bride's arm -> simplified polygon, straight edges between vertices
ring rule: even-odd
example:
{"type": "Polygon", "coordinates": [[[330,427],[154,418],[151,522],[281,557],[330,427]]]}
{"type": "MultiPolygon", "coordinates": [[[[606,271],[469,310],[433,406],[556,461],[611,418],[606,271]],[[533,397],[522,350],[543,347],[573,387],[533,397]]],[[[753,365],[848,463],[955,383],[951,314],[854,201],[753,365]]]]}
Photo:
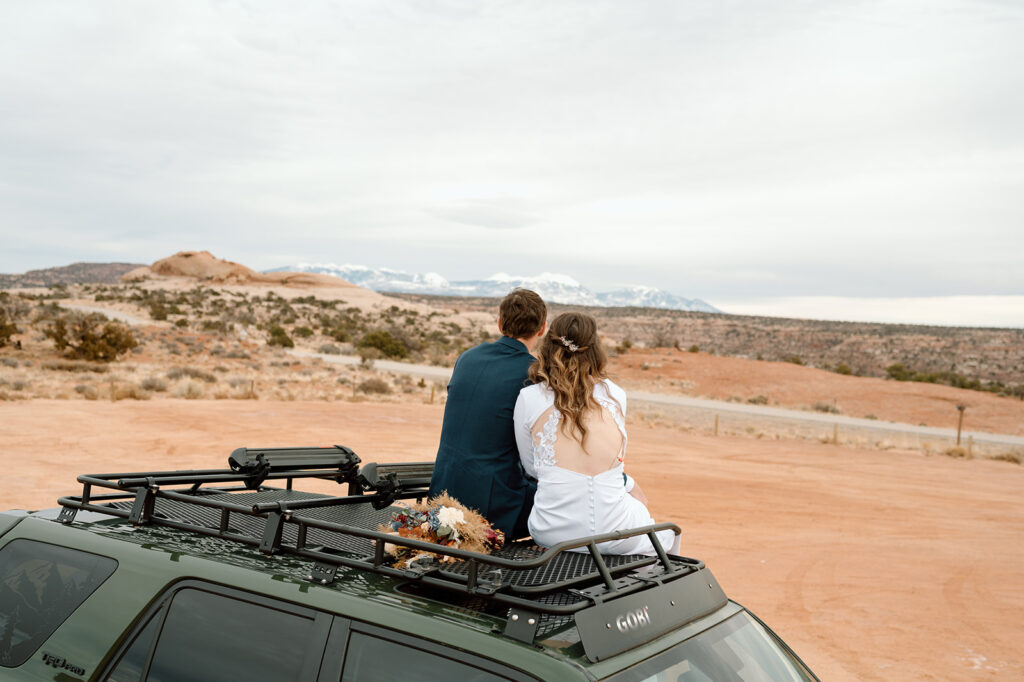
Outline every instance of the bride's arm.
{"type": "Polygon", "coordinates": [[[536,479],[538,475],[534,464],[533,447],[532,424],[527,423],[528,406],[524,394],[520,393],[515,405],[513,417],[514,432],[522,466],[527,476],[536,479]]]}
{"type": "Polygon", "coordinates": [[[646,506],[648,503],[648,499],[644,492],[636,481],[630,477],[633,482],[632,487],[628,491],[630,495],[631,495],[646,506]]]}

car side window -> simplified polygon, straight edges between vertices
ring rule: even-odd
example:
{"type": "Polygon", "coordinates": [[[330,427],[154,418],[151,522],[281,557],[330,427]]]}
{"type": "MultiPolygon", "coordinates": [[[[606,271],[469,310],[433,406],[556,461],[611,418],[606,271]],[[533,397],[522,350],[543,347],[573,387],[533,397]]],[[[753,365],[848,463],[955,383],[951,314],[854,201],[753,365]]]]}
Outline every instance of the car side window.
{"type": "MultiPolygon", "coordinates": [[[[395,680],[406,682],[433,682],[446,679],[462,682],[491,682],[509,679],[494,674],[482,668],[466,664],[456,660],[387,639],[353,631],[349,638],[341,682],[389,682],[395,680]]],[[[453,650],[452,655],[459,653],[453,650]]]]}
{"type": "Polygon", "coordinates": [[[0,666],[15,667],[25,662],[50,636],[116,569],[118,563],[111,558],[36,541],[18,538],[11,541],[0,550],[0,666]]]}
{"type": "Polygon", "coordinates": [[[143,629],[135,638],[129,647],[124,653],[113,671],[105,678],[106,682],[138,682],[142,680],[149,652],[152,647],[153,640],[163,619],[163,610],[150,617],[148,622],[143,629]]]}
{"type": "Polygon", "coordinates": [[[182,680],[212,682],[243,680],[247,682],[271,682],[305,679],[312,664],[318,665],[325,635],[318,626],[315,612],[270,600],[229,595],[188,587],[175,592],[169,604],[153,614],[121,656],[111,673],[104,679],[110,682],[178,682],[182,680]]]}

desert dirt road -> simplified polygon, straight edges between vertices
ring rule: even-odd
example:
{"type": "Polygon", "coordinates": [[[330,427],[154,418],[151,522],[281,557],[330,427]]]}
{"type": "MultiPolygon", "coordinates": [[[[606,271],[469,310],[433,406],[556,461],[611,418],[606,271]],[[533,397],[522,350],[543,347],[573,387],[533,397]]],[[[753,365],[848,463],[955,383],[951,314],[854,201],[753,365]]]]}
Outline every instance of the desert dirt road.
{"type": "MultiPolygon", "coordinates": [[[[1024,615],[1024,467],[998,461],[957,459],[898,451],[859,450],[811,442],[704,436],[669,428],[632,423],[627,465],[648,493],[655,518],[676,521],[684,530],[683,553],[706,561],[731,597],[755,611],[789,643],[824,681],[1024,679],[1024,656],[1020,644],[1024,615]]],[[[442,411],[439,405],[309,402],[164,400],[107,402],[35,400],[0,405],[0,509],[50,507],[60,495],[76,491],[75,474],[127,470],[223,467],[233,447],[342,444],[351,446],[367,461],[409,461],[433,459],[442,411]]]]}

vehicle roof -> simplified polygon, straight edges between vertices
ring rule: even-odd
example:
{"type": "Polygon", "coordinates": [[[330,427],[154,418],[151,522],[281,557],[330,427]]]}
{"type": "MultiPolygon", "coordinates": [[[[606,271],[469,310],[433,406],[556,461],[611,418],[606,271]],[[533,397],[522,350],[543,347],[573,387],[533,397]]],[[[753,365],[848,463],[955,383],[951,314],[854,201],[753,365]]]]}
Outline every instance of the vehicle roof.
{"type": "Polygon", "coordinates": [[[474,651],[550,679],[546,665],[571,666],[588,674],[618,670],[651,655],[735,612],[715,579],[700,560],[667,555],[655,538],[656,532],[679,527],[665,523],[570,540],[543,549],[530,543],[511,543],[486,554],[388,532],[395,502],[426,498],[434,463],[366,463],[347,447],[346,446],[233,450],[226,469],[79,475],[82,495],[62,497],[55,524],[52,512],[23,520],[3,539],[21,535],[111,556],[119,561],[116,584],[132,583],[131,593],[151,599],[174,581],[195,577],[291,601],[474,651]],[[657,556],[600,554],[600,543],[640,535],[650,537],[657,556]],[[347,486],[347,493],[331,496],[292,489],[305,478],[328,479],[347,486]],[[390,544],[438,558],[412,565],[394,564],[387,554],[390,544]]]}
{"type": "MultiPolygon", "coordinates": [[[[89,623],[93,634],[102,631],[121,633],[156,594],[173,582],[194,578],[269,596],[436,641],[502,661],[512,667],[546,679],[565,674],[567,666],[588,677],[601,678],[628,667],[698,633],[739,611],[740,607],[730,604],[654,641],[596,663],[588,662],[577,629],[570,619],[528,645],[501,635],[505,618],[477,600],[458,600],[446,595],[412,590],[406,581],[342,566],[334,583],[325,586],[309,580],[312,562],[299,556],[262,554],[258,549],[213,537],[199,536],[184,530],[157,526],[135,526],[122,519],[89,514],[70,527],[52,522],[53,511],[31,514],[2,539],[3,544],[19,536],[110,556],[119,562],[119,573],[130,573],[132,588],[118,590],[116,609],[102,594],[96,594],[103,608],[92,607],[77,621],[89,623]]],[[[86,634],[74,625],[68,639],[78,639],[78,661],[110,648],[97,642],[92,654],[87,654],[86,634]]]]}

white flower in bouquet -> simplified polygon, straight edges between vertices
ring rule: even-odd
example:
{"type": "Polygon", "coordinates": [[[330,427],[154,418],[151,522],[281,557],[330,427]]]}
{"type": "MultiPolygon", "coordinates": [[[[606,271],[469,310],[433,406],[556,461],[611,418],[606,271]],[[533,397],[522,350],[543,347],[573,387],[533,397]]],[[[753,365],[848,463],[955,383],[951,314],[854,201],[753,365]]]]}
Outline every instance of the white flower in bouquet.
{"type": "Polygon", "coordinates": [[[442,506],[439,510],[437,515],[439,523],[455,530],[457,525],[466,523],[464,511],[453,507],[442,506]]]}

